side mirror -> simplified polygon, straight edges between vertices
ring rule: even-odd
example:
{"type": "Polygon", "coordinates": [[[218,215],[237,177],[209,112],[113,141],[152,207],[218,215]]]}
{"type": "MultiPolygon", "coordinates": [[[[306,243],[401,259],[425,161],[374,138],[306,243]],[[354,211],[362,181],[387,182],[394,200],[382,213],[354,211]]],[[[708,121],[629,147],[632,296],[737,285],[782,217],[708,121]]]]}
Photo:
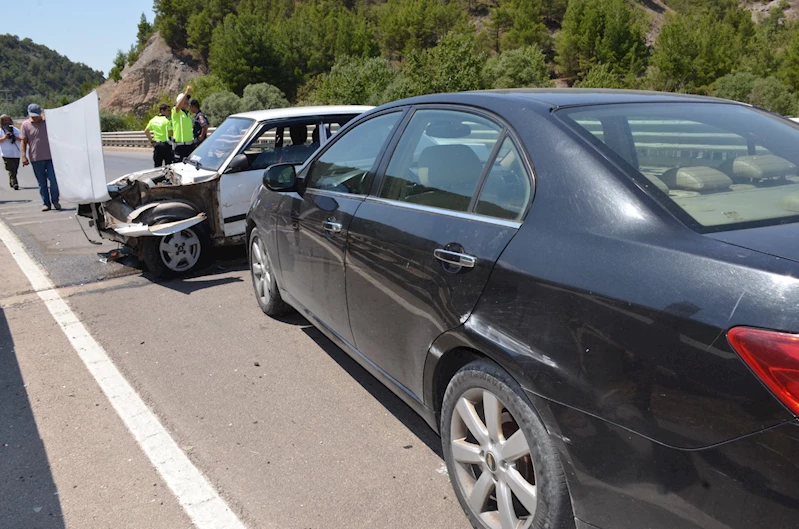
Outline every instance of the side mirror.
{"type": "Polygon", "coordinates": [[[232,159],[225,172],[228,173],[241,171],[246,170],[249,166],[249,161],[246,154],[238,154],[232,159]]]}
{"type": "Polygon", "coordinates": [[[277,192],[295,192],[299,190],[295,166],[292,164],[285,163],[272,165],[265,170],[263,178],[263,185],[269,190],[277,192]]]}

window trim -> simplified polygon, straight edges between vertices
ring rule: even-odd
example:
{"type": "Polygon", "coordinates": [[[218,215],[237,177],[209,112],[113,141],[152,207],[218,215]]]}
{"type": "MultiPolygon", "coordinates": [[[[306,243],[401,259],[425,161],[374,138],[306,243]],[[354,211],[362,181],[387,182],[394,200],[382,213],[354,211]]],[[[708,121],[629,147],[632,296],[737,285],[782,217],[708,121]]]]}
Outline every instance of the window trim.
{"type": "Polygon", "coordinates": [[[386,146],[390,145],[400,129],[408,113],[408,107],[391,107],[379,112],[371,113],[353,118],[324,144],[313,158],[309,158],[305,163],[298,178],[302,180],[302,192],[311,191],[321,191],[334,194],[335,196],[364,197],[369,196],[374,187],[377,176],[377,171],[386,155],[386,146]],[[332,147],[353,129],[363,123],[389,114],[400,113],[397,124],[382,146],[372,166],[369,171],[373,176],[368,189],[361,193],[345,193],[337,191],[323,190],[307,186],[311,168],[332,147]]]}
{"type": "Polygon", "coordinates": [[[471,213],[457,211],[449,209],[430,206],[383,198],[370,195],[365,198],[365,202],[380,204],[436,214],[437,215],[446,216],[486,223],[517,229],[521,227],[523,221],[513,221],[496,217],[471,213]]]}
{"type": "Polygon", "coordinates": [[[440,110],[455,111],[475,115],[493,122],[500,127],[498,140],[490,153],[482,173],[478,181],[467,211],[461,212],[445,208],[438,208],[430,206],[419,206],[426,211],[451,213],[457,216],[466,215],[475,220],[481,219],[521,225],[527,217],[534,201],[537,187],[537,179],[533,164],[526,149],[520,148],[521,142],[517,133],[505,119],[489,111],[479,108],[466,105],[445,103],[432,103],[428,104],[417,104],[406,108],[407,112],[397,129],[392,139],[386,146],[385,152],[372,183],[368,197],[377,199],[392,204],[413,204],[406,202],[387,199],[378,196],[384,180],[386,170],[407,127],[418,110],[440,110]],[[530,186],[530,196],[519,221],[510,221],[486,215],[481,215],[474,212],[477,202],[477,198],[482,190],[502,142],[505,138],[509,138],[520,155],[530,186]]]}

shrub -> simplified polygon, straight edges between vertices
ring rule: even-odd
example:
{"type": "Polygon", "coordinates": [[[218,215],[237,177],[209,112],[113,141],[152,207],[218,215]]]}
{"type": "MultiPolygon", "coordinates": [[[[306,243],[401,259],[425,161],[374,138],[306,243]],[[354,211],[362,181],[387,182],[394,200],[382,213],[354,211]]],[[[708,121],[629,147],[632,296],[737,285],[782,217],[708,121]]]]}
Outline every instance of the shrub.
{"type": "Polygon", "coordinates": [[[334,65],[329,73],[320,75],[309,84],[308,102],[316,104],[349,104],[378,105],[386,102],[385,95],[387,88],[397,79],[398,73],[385,59],[375,58],[341,57],[334,65]]]}
{"type": "Polygon", "coordinates": [[[284,108],[290,105],[283,92],[276,87],[267,83],[259,83],[255,84],[251,84],[245,87],[240,103],[240,111],[246,111],[277,108],[284,108]]]}
{"type": "Polygon", "coordinates": [[[546,87],[554,85],[550,79],[550,72],[543,53],[533,45],[521,48],[504,52],[490,58],[483,69],[483,75],[487,86],[494,88],[535,87],[546,87]]]}
{"type": "Polygon", "coordinates": [[[224,91],[213,94],[206,99],[204,103],[204,111],[209,120],[210,125],[213,127],[219,126],[229,115],[239,112],[241,105],[241,99],[234,93],[228,91],[224,91]]]}

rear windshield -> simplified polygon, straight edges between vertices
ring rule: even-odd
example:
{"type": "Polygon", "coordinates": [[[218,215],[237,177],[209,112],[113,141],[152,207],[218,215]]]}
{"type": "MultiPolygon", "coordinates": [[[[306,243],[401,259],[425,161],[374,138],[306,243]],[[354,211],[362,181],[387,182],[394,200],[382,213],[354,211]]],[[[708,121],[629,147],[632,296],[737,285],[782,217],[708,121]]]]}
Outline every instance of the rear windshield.
{"type": "Polygon", "coordinates": [[[718,231],[799,221],[799,127],[793,123],[746,106],[720,103],[648,103],[578,107],[557,112],[581,135],[631,171],[632,175],[688,225],[700,231],[718,231]]]}

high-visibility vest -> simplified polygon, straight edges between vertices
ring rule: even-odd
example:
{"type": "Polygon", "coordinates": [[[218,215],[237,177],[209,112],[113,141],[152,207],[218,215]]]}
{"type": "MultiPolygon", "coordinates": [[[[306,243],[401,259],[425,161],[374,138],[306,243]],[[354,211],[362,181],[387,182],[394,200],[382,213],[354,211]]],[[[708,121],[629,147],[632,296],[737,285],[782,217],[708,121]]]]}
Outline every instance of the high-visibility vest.
{"type": "Polygon", "coordinates": [[[157,115],[150,120],[146,128],[152,132],[153,140],[156,142],[165,142],[169,141],[169,130],[171,130],[171,122],[169,118],[161,115],[157,115]]]}
{"type": "Polygon", "coordinates": [[[194,141],[193,132],[193,120],[191,116],[187,111],[179,110],[173,106],[171,114],[172,120],[172,125],[174,133],[174,139],[176,143],[190,143],[194,141]]]}

